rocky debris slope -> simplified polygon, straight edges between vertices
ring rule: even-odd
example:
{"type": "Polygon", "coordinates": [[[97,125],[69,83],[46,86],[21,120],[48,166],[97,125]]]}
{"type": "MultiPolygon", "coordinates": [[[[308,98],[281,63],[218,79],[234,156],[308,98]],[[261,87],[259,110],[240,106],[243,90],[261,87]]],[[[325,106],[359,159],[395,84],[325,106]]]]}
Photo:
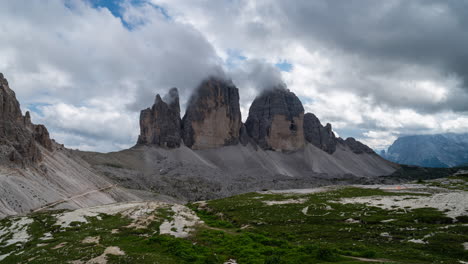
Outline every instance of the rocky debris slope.
{"type": "Polygon", "coordinates": [[[270,90],[265,91],[253,101],[249,111],[249,115],[245,124],[248,135],[262,148],[265,149],[291,151],[297,150],[305,146],[303,125],[304,119],[304,109],[300,101],[295,94],[291,92],[282,86],[278,86],[270,90]]]}
{"type": "Polygon", "coordinates": [[[201,200],[225,197],[236,194],[267,189],[284,189],[314,187],[322,185],[354,183],[372,183],[381,181],[380,176],[392,174],[398,166],[381,158],[377,155],[365,153],[357,155],[351,151],[346,145],[338,144],[336,150],[333,154],[329,154],[311,144],[306,144],[304,148],[291,152],[285,152],[265,150],[250,145],[244,146],[240,144],[214,149],[194,150],[182,145],[178,148],[172,149],[157,148],[141,145],[128,150],[110,153],[98,153],[78,152],[80,156],[93,165],[94,169],[100,171],[118,184],[127,188],[148,190],[185,200],[201,200]]]}
{"type": "Polygon", "coordinates": [[[92,169],[90,165],[69,150],[51,140],[46,127],[42,125],[34,125],[28,112],[23,116],[14,92],[10,88],[6,79],[0,73],[0,218],[10,215],[22,214],[41,209],[70,208],[77,208],[126,201],[141,200],[141,197],[155,197],[144,192],[133,192],[120,187],[92,169]]]}
{"type": "Polygon", "coordinates": [[[52,143],[47,130],[43,125],[35,125],[31,123],[30,116],[28,112],[23,116],[18,102],[15,95],[14,91],[10,89],[8,82],[0,72],[0,164],[5,165],[10,165],[14,164],[24,166],[34,164],[42,160],[41,149],[35,144],[38,143],[48,150],[52,151],[52,143]]]}
{"type": "Polygon", "coordinates": [[[239,102],[239,95],[238,88],[233,85],[232,82],[216,78],[209,78],[201,83],[192,96],[188,104],[186,113],[183,119],[183,138],[185,145],[194,149],[203,149],[216,148],[228,145],[234,145],[239,143],[239,135],[242,124],[239,102]]]}
{"type": "Polygon", "coordinates": [[[172,88],[166,96],[162,100],[159,94],[156,97],[154,105],[150,108],[141,111],[140,118],[140,135],[138,139],[138,144],[147,144],[170,148],[180,147],[181,138],[181,125],[180,112],[179,97],[177,88],[172,88]]]}

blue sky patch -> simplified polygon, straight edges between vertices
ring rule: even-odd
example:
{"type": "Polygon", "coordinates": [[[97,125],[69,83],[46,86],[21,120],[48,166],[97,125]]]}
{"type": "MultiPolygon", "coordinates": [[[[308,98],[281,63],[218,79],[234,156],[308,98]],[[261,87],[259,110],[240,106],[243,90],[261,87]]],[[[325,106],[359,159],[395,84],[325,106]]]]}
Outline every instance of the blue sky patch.
{"type": "Polygon", "coordinates": [[[243,53],[239,50],[233,49],[228,49],[227,52],[228,57],[225,62],[226,66],[231,69],[236,67],[241,62],[247,60],[247,57],[241,54],[243,53]]]}
{"type": "Polygon", "coordinates": [[[126,0],[128,1],[122,0],[88,0],[93,8],[105,8],[109,10],[112,14],[114,16],[120,19],[123,25],[129,30],[133,29],[140,24],[131,24],[123,18],[124,10],[123,4],[128,3],[135,6],[146,4],[153,7],[157,10],[168,20],[172,19],[171,18],[168,13],[167,10],[160,6],[153,4],[146,0],[126,0]]]}
{"type": "Polygon", "coordinates": [[[42,107],[50,105],[51,104],[45,103],[30,103],[32,104],[28,104],[26,108],[27,111],[33,112],[37,114],[42,116],[42,107]]]}
{"type": "Polygon", "coordinates": [[[282,60],[284,61],[280,61],[274,65],[282,71],[289,72],[292,70],[293,65],[287,61],[286,60],[282,60]]]}

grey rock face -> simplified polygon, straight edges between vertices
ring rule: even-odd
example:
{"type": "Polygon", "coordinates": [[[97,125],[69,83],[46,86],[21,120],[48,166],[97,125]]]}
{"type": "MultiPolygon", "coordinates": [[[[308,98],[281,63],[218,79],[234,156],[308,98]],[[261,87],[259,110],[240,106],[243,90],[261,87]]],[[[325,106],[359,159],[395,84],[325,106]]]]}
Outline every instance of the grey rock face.
{"type": "Polygon", "coordinates": [[[239,93],[237,88],[229,81],[216,78],[210,78],[203,81],[195,91],[189,101],[186,112],[182,120],[183,126],[183,136],[184,144],[193,149],[206,149],[215,148],[228,145],[234,145],[239,143],[240,132],[242,124],[239,102],[239,93]]]}
{"type": "Polygon", "coordinates": [[[50,151],[53,151],[53,144],[48,131],[46,127],[44,125],[40,124],[38,125],[34,125],[34,133],[33,133],[35,141],[37,142],[50,151]]]}
{"type": "Polygon", "coordinates": [[[141,111],[140,118],[140,135],[137,144],[154,145],[169,148],[175,148],[180,146],[181,140],[181,127],[180,110],[179,97],[177,88],[172,88],[162,100],[159,94],[156,97],[154,105],[150,108],[141,111]]]}
{"type": "Polygon", "coordinates": [[[22,115],[19,104],[16,98],[14,91],[9,88],[8,82],[0,72],[0,111],[2,115],[0,115],[0,119],[3,120],[14,121],[18,121],[22,119],[22,115]]]}
{"type": "Polygon", "coordinates": [[[319,120],[314,114],[310,113],[306,113],[304,116],[304,133],[306,141],[323,150],[330,154],[334,153],[336,149],[337,139],[334,134],[332,130],[331,124],[327,123],[325,127],[321,124],[319,120]]]}
{"type": "Polygon", "coordinates": [[[24,117],[21,112],[20,106],[13,91],[9,87],[9,83],[0,72],[0,164],[11,164],[11,162],[23,166],[36,163],[42,160],[41,152],[36,143],[37,142],[52,152],[52,143],[47,130],[43,125],[35,125],[31,123],[29,112],[24,117]]]}
{"type": "Polygon", "coordinates": [[[444,134],[424,135],[416,135],[399,137],[389,148],[384,158],[397,163],[411,165],[416,165],[426,167],[450,167],[468,164],[468,134],[463,134],[448,133],[444,134]]]}
{"type": "Polygon", "coordinates": [[[355,153],[358,154],[367,153],[371,154],[375,154],[375,152],[370,148],[366,145],[358,141],[351,137],[350,137],[345,140],[344,141],[347,146],[355,153]]]}
{"type": "Polygon", "coordinates": [[[281,86],[279,86],[264,92],[254,100],[249,110],[249,115],[245,124],[248,134],[261,148],[266,149],[292,151],[302,148],[305,144],[303,127],[304,115],[304,109],[300,101],[295,94],[281,86]]]}

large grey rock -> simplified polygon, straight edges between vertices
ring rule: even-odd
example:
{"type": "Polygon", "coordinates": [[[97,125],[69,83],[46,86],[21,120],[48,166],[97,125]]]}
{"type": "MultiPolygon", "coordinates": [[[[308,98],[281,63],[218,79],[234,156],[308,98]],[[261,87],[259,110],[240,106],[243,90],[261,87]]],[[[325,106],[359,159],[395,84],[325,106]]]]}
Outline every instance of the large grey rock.
{"type": "Polygon", "coordinates": [[[249,115],[245,124],[248,134],[261,148],[266,149],[289,151],[297,150],[303,147],[305,143],[303,126],[304,110],[302,104],[295,94],[291,92],[282,86],[277,86],[260,94],[253,102],[249,110],[249,115]]]}
{"type": "Polygon", "coordinates": [[[310,113],[306,113],[304,116],[304,132],[306,141],[323,150],[330,154],[334,153],[336,149],[337,139],[334,134],[332,130],[331,124],[327,123],[325,127],[321,124],[319,120],[314,114],[310,113]]]}
{"type": "Polygon", "coordinates": [[[180,110],[179,97],[177,88],[172,88],[166,96],[162,99],[159,94],[156,97],[154,105],[150,108],[141,111],[140,118],[140,135],[137,144],[155,145],[163,147],[172,148],[179,147],[181,140],[181,127],[180,110]]]}
{"type": "Polygon", "coordinates": [[[193,149],[207,149],[230,145],[235,145],[239,143],[240,131],[242,126],[239,102],[239,94],[238,90],[231,81],[221,79],[212,77],[203,81],[195,91],[188,103],[187,109],[182,121],[183,125],[183,136],[184,144],[193,149]]]}
{"type": "Polygon", "coordinates": [[[52,152],[52,143],[47,130],[44,126],[31,124],[29,112],[23,116],[18,102],[15,95],[14,91],[10,89],[8,82],[0,72],[0,163],[5,165],[18,164],[24,166],[36,163],[42,160],[40,148],[35,144],[38,143],[52,152]]]}

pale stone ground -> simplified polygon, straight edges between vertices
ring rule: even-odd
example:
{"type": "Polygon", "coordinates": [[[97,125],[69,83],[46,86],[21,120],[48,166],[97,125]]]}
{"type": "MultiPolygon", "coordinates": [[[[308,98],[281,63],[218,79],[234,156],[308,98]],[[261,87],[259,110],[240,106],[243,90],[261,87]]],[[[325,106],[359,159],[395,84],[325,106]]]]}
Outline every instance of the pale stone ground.
{"type": "Polygon", "coordinates": [[[273,201],[263,201],[265,204],[270,205],[275,205],[292,204],[301,204],[307,201],[306,199],[287,199],[289,200],[273,201]]]}
{"type": "Polygon", "coordinates": [[[16,243],[23,243],[27,242],[30,237],[27,231],[28,226],[33,222],[33,220],[27,217],[23,217],[19,218],[13,219],[13,224],[12,222],[11,226],[0,229],[0,237],[4,238],[0,239],[0,243],[4,243],[5,248],[6,246],[12,245],[16,243]],[[5,235],[7,235],[8,234],[12,234],[12,237],[10,239],[6,239],[5,235]]]}
{"type": "Polygon", "coordinates": [[[175,213],[171,221],[165,220],[160,226],[160,234],[167,234],[172,235],[176,237],[187,237],[192,230],[195,225],[202,223],[198,216],[191,210],[185,206],[181,205],[172,205],[171,210],[175,213]]]}
{"type": "Polygon", "coordinates": [[[377,207],[388,210],[394,210],[395,206],[402,209],[435,208],[444,212],[449,217],[455,218],[455,217],[468,214],[468,192],[453,192],[442,193],[438,193],[430,196],[413,196],[409,195],[401,196],[380,196],[362,197],[346,198],[339,201],[344,204],[352,204],[359,203],[377,207]]]}

